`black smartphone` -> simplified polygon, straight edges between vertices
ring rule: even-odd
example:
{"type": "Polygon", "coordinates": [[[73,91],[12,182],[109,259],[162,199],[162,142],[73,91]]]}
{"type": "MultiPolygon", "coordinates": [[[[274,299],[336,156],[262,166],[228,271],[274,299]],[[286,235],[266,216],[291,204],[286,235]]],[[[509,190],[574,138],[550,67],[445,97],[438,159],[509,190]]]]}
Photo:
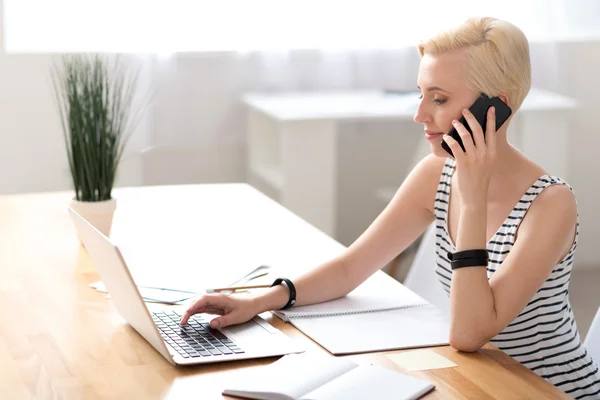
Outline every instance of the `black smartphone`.
{"type": "MultiPolygon", "coordinates": [[[[512,112],[511,108],[507,105],[498,97],[489,98],[486,94],[482,94],[469,109],[484,130],[484,136],[486,127],[488,109],[493,106],[495,107],[496,123],[496,130],[498,130],[510,116],[512,112]]],[[[462,140],[456,128],[453,128],[448,134],[459,143],[463,151],[465,150],[462,140]]],[[[464,116],[459,120],[471,134],[471,137],[473,137],[472,131],[464,116]]],[[[452,151],[445,141],[442,140],[441,145],[454,159],[452,151]]]]}

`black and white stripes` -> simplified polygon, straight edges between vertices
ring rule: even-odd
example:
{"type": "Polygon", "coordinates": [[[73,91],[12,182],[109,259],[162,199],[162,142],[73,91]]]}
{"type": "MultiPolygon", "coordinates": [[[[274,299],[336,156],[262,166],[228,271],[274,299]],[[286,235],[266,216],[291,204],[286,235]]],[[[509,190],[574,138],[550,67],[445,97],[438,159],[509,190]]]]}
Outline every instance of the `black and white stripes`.
{"type": "MultiPolygon", "coordinates": [[[[490,342],[527,367],[562,390],[575,399],[600,399],[600,375],[597,365],[588,354],[581,341],[569,300],[569,283],[574,255],[577,245],[578,230],[572,247],[568,253],[554,269],[532,299],[517,317],[490,342]]],[[[535,182],[517,203],[504,223],[488,243],[487,247],[490,259],[487,269],[488,279],[496,272],[512,248],[518,226],[536,197],[546,188],[555,184],[569,185],[560,178],[544,175],[535,182]]],[[[446,253],[456,251],[448,233],[447,218],[452,175],[455,168],[455,161],[449,157],[442,172],[434,206],[436,218],[436,264],[435,271],[444,289],[450,294],[452,271],[446,253]]]]}

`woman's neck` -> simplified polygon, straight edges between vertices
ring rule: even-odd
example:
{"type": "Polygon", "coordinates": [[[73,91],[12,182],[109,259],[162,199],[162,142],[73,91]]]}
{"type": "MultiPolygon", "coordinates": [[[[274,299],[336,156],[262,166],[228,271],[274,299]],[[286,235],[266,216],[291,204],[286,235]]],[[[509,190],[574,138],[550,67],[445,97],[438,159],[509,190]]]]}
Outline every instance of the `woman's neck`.
{"type": "MultiPolygon", "coordinates": [[[[507,141],[506,131],[497,132],[497,141],[496,145],[497,155],[495,165],[490,182],[488,193],[488,201],[494,202],[499,200],[506,196],[507,192],[507,188],[518,186],[518,182],[524,178],[523,174],[531,170],[528,166],[528,159],[507,141]]],[[[529,167],[533,166],[530,163],[529,167]]]]}

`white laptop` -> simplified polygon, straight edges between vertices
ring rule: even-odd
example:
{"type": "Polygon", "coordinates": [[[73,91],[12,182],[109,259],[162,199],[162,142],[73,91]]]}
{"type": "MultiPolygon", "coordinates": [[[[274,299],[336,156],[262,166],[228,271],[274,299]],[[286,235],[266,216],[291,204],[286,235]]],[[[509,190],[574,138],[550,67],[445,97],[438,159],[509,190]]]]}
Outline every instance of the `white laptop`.
{"type": "Polygon", "coordinates": [[[170,308],[163,312],[151,312],[146,306],[136,286],[124,259],[119,250],[110,240],[70,207],[69,214],[88,253],[99,272],[109,294],[120,315],[164,357],[171,363],[177,365],[189,365],[278,356],[293,353],[300,353],[305,350],[280,331],[258,316],[245,323],[217,330],[209,327],[210,316],[201,314],[193,316],[183,328],[179,322],[184,309],[170,308]]]}

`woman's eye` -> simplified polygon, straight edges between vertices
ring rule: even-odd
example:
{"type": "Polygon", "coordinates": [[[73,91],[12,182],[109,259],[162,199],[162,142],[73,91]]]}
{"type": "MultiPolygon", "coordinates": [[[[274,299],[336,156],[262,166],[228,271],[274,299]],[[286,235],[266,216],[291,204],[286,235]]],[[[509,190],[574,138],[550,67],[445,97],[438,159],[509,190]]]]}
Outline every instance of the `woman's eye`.
{"type": "MultiPolygon", "coordinates": [[[[432,101],[437,105],[441,105],[445,103],[446,101],[446,99],[433,99],[432,101]]],[[[424,96],[422,94],[417,98],[422,99],[423,99],[424,96]]]]}

